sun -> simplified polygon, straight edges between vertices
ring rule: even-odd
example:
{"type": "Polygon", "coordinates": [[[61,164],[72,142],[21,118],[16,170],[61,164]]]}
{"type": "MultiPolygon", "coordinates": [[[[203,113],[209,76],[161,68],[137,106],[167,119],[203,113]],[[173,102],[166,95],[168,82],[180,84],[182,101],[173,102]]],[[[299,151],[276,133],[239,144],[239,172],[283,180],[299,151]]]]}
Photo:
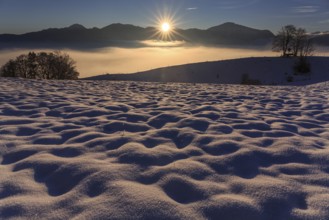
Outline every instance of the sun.
{"type": "Polygon", "coordinates": [[[166,42],[173,42],[178,40],[176,39],[183,39],[183,37],[181,33],[179,28],[177,28],[180,24],[180,18],[176,16],[178,12],[171,8],[167,6],[155,11],[154,17],[149,19],[152,21],[152,25],[150,25],[150,28],[152,28],[152,34],[149,38],[152,40],[166,42]]]}
{"type": "Polygon", "coordinates": [[[168,33],[171,29],[171,25],[167,22],[163,22],[161,25],[161,31],[164,33],[168,33]]]}

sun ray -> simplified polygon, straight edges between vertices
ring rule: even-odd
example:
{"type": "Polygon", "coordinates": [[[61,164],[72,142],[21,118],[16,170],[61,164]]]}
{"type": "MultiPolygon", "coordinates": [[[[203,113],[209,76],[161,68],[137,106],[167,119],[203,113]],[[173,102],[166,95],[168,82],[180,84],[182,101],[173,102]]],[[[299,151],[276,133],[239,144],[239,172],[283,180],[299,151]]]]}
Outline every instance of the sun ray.
{"type": "Polygon", "coordinates": [[[152,40],[166,42],[171,41],[175,42],[176,41],[183,41],[184,37],[178,31],[177,27],[179,24],[179,17],[177,16],[178,12],[177,7],[176,10],[171,10],[167,5],[166,7],[162,7],[161,11],[160,9],[156,11],[155,10],[152,21],[153,25],[151,26],[155,27],[149,39],[152,40]]]}

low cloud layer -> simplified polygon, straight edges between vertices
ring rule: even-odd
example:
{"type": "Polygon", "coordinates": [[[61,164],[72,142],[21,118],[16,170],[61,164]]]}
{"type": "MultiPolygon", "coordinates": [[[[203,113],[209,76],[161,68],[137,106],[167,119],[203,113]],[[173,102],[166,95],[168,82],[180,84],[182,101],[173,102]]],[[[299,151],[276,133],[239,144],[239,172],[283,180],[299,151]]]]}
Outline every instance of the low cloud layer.
{"type": "MultiPolygon", "coordinates": [[[[131,73],[162,67],[182,64],[199,62],[220,60],[237,58],[250,57],[275,56],[279,55],[268,50],[238,49],[224,48],[192,47],[148,47],[144,48],[136,48],[132,49],[116,48],[107,48],[98,50],[88,51],[62,50],[69,54],[77,63],[77,68],[80,73],[80,78],[107,73],[131,73]]],[[[28,53],[29,50],[12,50],[8,51],[0,51],[0,65],[2,65],[10,59],[14,58],[23,53],[28,53]]],[[[41,50],[44,51],[51,51],[49,50],[41,50]]]]}

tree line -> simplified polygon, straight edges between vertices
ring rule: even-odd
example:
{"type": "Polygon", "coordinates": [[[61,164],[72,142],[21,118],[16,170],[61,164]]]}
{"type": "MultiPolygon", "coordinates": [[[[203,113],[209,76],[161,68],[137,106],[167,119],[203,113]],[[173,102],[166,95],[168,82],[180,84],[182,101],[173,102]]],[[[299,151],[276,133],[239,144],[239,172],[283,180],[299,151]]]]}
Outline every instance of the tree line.
{"type": "Polygon", "coordinates": [[[36,53],[34,52],[30,52],[26,54],[21,55],[14,59],[9,60],[6,64],[1,67],[0,72],[0,76],[5,77],[19,77],[31,79],[55,79],[59,80],[72,79],[78,79],[79,73],[76,69],[75,61],[66,54],[58,51],[49,53],[43,52],[36,53]]]}

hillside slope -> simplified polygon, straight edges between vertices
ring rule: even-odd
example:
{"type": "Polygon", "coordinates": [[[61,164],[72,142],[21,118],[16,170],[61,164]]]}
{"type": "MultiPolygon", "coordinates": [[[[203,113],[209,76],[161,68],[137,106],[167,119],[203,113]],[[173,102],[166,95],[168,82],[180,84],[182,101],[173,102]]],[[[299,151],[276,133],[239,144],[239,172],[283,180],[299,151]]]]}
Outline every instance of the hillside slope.
{"type": "Polygon", "coordinates": [[[297,60],[293,58],[265,57],[259,57],[257,58],[248,58],[229,60],[210,62],[197,63],[161,68],[137,73],[131,74],[108,74],[86,78],[86,79],[97,80],[120,80],[143,81],[166,82],[208,83],[229,84],[240,84],[244,76],[248,76],[249,80],[254,81],[258,81],[262,84],[267,85],[303,85],[326,81],[329,80],[329,57],[312,57],[308,59],[311,65],[311,73],[300,76],[295,74],[293,67],[297,60]]]}

